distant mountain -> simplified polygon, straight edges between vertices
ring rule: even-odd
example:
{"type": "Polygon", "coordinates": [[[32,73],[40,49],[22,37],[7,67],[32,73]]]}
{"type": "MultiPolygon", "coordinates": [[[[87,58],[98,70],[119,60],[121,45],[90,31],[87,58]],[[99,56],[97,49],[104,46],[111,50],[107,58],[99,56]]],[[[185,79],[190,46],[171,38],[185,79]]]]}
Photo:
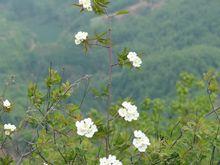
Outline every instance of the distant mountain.
{"type": "MultiPolygon", "coordinates": [[[[115,89],[114,94],[115,98],[131,96],[140,102],[145,96],[169,98],[173,96],[176,81],[180,72],[185,71],[193,72],[200,75],[211,67],[219,70],[220,62],[220,21],[219,17],[220,13],[220,0],[161,0],[141,1],[128,0],[124,1],[114,1],[110,6],[110,12],[123,9],[130,9],[130,14],[113,20],[113,27],[114,51],[115,55],[125,47],[129,47],[133,51],[143,53],[143,68],[138,72],[126,69],[116,69],[113,76],[115,89]]],[[[90,13],[80,13],[78,9],[72,5],[73,1],[53,0],[44,1],[24,0],[20,1],[6,0],[0,0],[0,8],[2,12],[0,14],[0,55],[1,59],[0,64],[0,77],[3,79],[10,74],[15,74],[17,78],[16,90],[9,90],[8,96],[15,100],[20,107],[25,106],[26,85],[31,80],[38,81],[42,81],[47,71],[50,61],[52,61],[54,67],[58,69],[65,68],[65,72],[64,77],[73,81],[74,80],[85,74],[93,74],[93,82],[94,87],[105,82],[106,76],[106,71],[107,59],[105,55],[106,51],[102,49],[99,50],[91,49],[87,57],[79,47],[75,46],[73,40],[73,34],[80,30],[88,31],[91,36],[95,32],[102,32],[105,28],[105,20],[90,13]]],[[[86,105],[94,105],[90,98],[87,100],[86,105]]],[[[0,84],[3,88],[3,81],[0,84]]]]}

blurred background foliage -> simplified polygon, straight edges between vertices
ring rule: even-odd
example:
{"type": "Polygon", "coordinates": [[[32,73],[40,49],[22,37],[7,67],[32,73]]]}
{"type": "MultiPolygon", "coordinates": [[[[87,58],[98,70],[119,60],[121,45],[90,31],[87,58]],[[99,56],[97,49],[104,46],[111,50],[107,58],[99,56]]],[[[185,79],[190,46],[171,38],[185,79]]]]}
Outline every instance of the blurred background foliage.
{"type": "MultiPolygon", "coordinates": [[[[111,12],[124,9],[130,11],[129,15],[119,17],[113,20],[113,29],[114,51],[115,55],[125,47],[129,47],[134,51],[142,53],[143,65],[142,69],[138,72],[134,72],[127,69],[114,70],[113,79],[113,91],[115,99],[127,97],[132,97],[139,103],[147,96],[153,98],[157,97],[170,100],[175,94],[175,84],[181,71],[187,71],[201,76],[206,71],[210,68],[219,69],[220,63],[220,21],[219,17],[220,13],[220,0],[159,0],[127,0],[125,1],[112,1],[109,7],[111,12]]],[[[27,90],[26,88],[30,80],[41,83],[47,73],[47,69],[52,61],[53,67],[61,71],[64,78],[73,81],[86,74],[92,75],[91,86],[96,87],[101,84],[105,84],[107,59],[106,52],[104,49],[91,49],[86,57],[82,50],[74,45],[73,35],[80,30],[88,31],[90,36],[95,32],[103,32],[106,26],[104,17],[98,17],[90,13],[85,13],[79,14],[79,10],[75,9],[71,4],[75,3],[71,0],[64,1],[60,0],[37,1],[31,0],[16,1],[12,0],[0,0],[0,78],[1,78],[0,85],[2,90],[6,80],[13,74],[16,78],[15,83],[11,89],[7,91],[6,97],[14,102],[16,106],[16,110],[13,114],[13,119],[19,118],[23,114],[26,103],[27,90]]],[[[92,99],[86,99],[84,110],[87,111],[90,107],[102,108],[102,106],[92,99]]],[[[77,95],[73,100],[76,102],[82,97],[77,95]]]]}

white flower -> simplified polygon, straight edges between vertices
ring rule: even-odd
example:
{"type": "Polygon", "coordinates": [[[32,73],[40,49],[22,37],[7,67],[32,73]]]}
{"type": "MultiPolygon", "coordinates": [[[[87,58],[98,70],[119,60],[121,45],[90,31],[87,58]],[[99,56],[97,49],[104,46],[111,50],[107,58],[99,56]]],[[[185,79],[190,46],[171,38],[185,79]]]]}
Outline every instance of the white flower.
{"type": "Polygon", "coordinates": [[[10,123],[8,124],[4,124],[4,128],[5,134],[6,135],[8,136],[16,130],[16,126],[15,125],[11,125],[10,123]]]}
{"type": "Polygon", "coordinates": [[[133,66],[137,68],[141,66],[142,62],[142,61],[135,52],[129,52],[129,55],[128,53],[127,57],[132,64],[133,66]]]}
{"type": "Polygon", "coordinates": [[[3,101],[3,105],[4,107],[9,109],[11,107],[11,103],[6,99],[7,100],[3,101]]]}
{"type": "Polygon", "coordinates": [[[43,163],[43,165],[49,165],[47,163],[43,163]]]}
{"type": "Polygon", "coordinates": [[[79,0],[79,5],[82,5],[83,9],[87,9],[88,11],[92,11],[91,0],[79,0]]]}
{"type": "Polygon", "coordinates": [[[86,118],[86,119],[79,121],[77,121],[75,125],[76,125],[77,129],[77,134],[81,136],[85,136],[89,138],[91,138],[94,134],[94,133],[98,131],[97,127],[90,118],[86,118]]]}
{"type": "Polygon", "coordinates": [[[137,110],[137,107],[136,106],[131,104],[130,102],[124,101],[122,104],[122,109],[121,107],[118,111],[119,115],[125,119],[125,120],[131,122],[129,121],[136,120],[137,120],[139,116],[139,114],[137,110]]]}
{"type": "Polygon", "coordinates": [[[133,66],[137,68],[141,66],[142,62],[142,61],[138,56],[134,59],[133,64],[133,66]]]}
{"type": "Polygon", "coordinates": [[[134,136],[135,138],[133,140],[133,144],[139,151],[140,152],[145,152],[145,151],[150,143],[148,138],[143,132],[139,130],[135,130],[134,132],[134,136]]]}
{"type": "Polygon", "coordinates": [[[132,62],[137,56],[136,52],[129,52],[129,55],[128,53],[127,58],[130,59],[128,60],[132,62]]]}
{"type": "Polygon", "coordinates": [[[122,162],[116,159],[116,156],[112,155],[109,155],[108,158],[104,157],[105,158],[100,158],[100,159],[99,162],[100,160],[100,165],[122,165],[122,162]]]}
{"type": "Polygon", "coordinates": [[[87,39],[88,35],[88,33],[86,32],[79,31],[75,36],[75,44],[78,45],[80,44],[87,39]]]}

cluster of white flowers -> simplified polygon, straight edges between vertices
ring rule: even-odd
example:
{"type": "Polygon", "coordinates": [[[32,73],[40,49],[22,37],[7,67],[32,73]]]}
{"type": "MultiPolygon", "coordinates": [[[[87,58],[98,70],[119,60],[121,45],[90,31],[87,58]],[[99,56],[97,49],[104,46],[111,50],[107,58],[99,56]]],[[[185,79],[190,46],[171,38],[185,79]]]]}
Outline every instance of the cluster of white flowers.
{"type": "Polygon", "coordinates": [[[80,44],[87,39],[88,35],[88,33],[86,32],[79,31],[75,36],[75,44],[78,45],[80,44]]]}
{"type": "Polygon", "coordinates": [[[11,103],[6,99],[7,100],[3,101],[3,106],[8,109],[11,108],[11,103]]]}
{"type": "Polygon", "coordinates": [[[93,122],[91,119],[92,118],[86,118],[86,119],[79,121],[76,122],[77,132],[77,134],[81,136],[85,136],[89,138],[93,137],[94,133],[98,131],[97,127],[93,122]]]}
{"type": "Polygon", "coordinates": [[[92,11],[92,9],[91,0],[79,0],[79,5],[82,5],[83,8],[89,10],[87,11],[92,11]]]}
{"type": "Polygon", "coordinates": [[[4,128],[5,134],[6,135],[8,136],[16,130],[16,126],[9,123],[10,124],[4,124],[4,128]]]}
{"type": "Polygon", "coordinates": [[[129,55],[128,53],[127,57],[132,64],[133,66],[137,68],[141,66],[142,62],[143,61],[139,58],[141,57],[138,57],[137,53],[133,52],[129,52],[129,55]]]}
{"type": "Polygon", "coordinates": [[[133,145],[141,152],[145,152],[145,151],[150,143],[148,138],[142,131],[138,130],[137,130],[135,131],[134,132],[134,136],[135,138],[133,140],[133,145]]]}
{"type": "Polygon", "coordinates": [[[125,120],[131,122],[129,121],[136,120],[137,120],[139,116],[139,114],[137,110],[137,107],[136,106],[131,104],[130,102],[124,101],[122,104],[122,109],[121,107],[118,111],[119,115],[125,119],[125,120]]]}
{"type": "Polygon", "coordinates": [[[122,165],[122,162],[116,159],[116,156],[112,155],[109,155],[108,158],[104,157],[105,158],[100,158],[100,165],[122,165]]]}

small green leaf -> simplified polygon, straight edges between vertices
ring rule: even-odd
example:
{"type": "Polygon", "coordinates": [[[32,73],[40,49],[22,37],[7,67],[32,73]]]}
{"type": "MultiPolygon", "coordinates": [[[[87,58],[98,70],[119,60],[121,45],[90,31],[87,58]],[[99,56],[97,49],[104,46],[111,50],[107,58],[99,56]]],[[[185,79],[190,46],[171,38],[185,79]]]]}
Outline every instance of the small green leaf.
{"type": "Polygon", "coordinates": [[[129,11],[125,10],[121,10],[117,12],[116,11],[116,15],[120,15],[129,14],[129,11]]]}

